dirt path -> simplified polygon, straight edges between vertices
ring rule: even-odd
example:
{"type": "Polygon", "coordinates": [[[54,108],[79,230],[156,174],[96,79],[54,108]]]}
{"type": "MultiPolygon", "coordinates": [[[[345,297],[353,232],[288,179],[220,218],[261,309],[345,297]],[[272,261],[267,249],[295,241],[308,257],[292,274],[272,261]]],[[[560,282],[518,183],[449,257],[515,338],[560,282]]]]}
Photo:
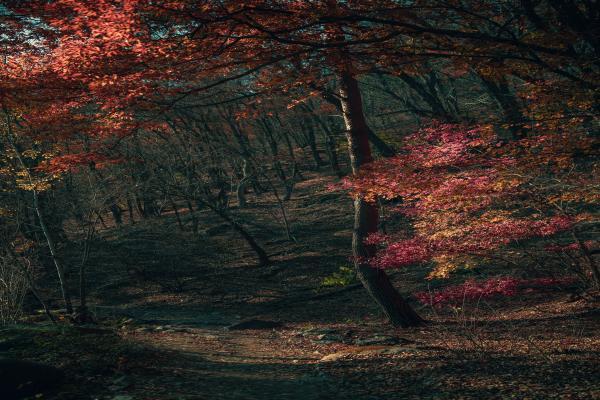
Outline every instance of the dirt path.
{"type": "Polygon", "coordinates": [[[148,365],[143,373],[148,383],[142,386],[136,383],[127,392],[135,398],[156,399],[333,399],[354,398],[341,392],[342,382],[319,372],[317,361],[321,358],[320,354],[305,355],[302,346],[295,347],[293,338],[287,338],[277,331],[230,331],[216,328],[200,329],[167,328],[163,330],[134,332],[135,339],[147,345],[153,346],[163,351],[164,356],[153,365],[148,365]]]}
{"type": "Polygon", "coordinates": [[[283,327],[275,329],[227,330],[224,326],[237,321],[235,316],[208,309],[191,307],[174,314],[169,307],[127,309],[139,318],[122,329],[122,336],[149,349],[157,355],[142,365],[134,363],[130,369],[125,369],[126,383],[107,400],[204,399],[260,400],[341,399],[366,400],[483,398],[580,399],[600,398],[600,393],[593,379],[597,371],[597,338],[593,333],[597,314],[593,309],[571,310],[567,319],[556,308],[565,303],[561,300],[549,303],[535,315],[527,314],[527,319],[519,320],[520,314],[514,314],[509,330],[503,328],[505,321],[493,319],[480,322],[480,326],[471,331],[451,321],[439,322],[427,328],[400,332],[382,327],[380,321],[353,323],[310,323],[285,322],[283,327]],[[568,336],[566,330],[532,339],[532,332],[539,332],[539,325],[552,324],[557,319],[570,331],[576,328],[577,336],[568,336]],[[400,343],[379,345],[358,345],[359,340],[372,339],[381,335],[399,335],[400,343]],[[306,334],[314,330],[334,332],[326,335],[306,334]],[[333,336],[333,341],[321,340],[321,336],[333,336]]]}
{"type": "MultiPolygon", "coordinates": [[[[254,256],[235,232],[226,231],[213,236],[180,231],[173,220],[150,221],[105,232],[95,245],[90,263],[91,301],[96,315],[110,334],[82,335],[75,330],[37,335],[32,345],[11,351],[13,357],[41,361],[64,368],[71,377],[53,400],[186,400],[190,399],[273,400],[350,399],[354,400],[495,399],[600,399],[598,380],[598,312],[592,303],[567,301],[563,292],[535,293],[516,298],[494,300],[474,309],[419,310],[432,323],[424,328],[396,331],[383,321],[382,315],[364,290],[344,291],[333,296],[315,298],[324,293],[321,282],[348,264],[352,221],[347,198],[332,198],[322,181],[303,181],[287,207],[296,242],[273,240],[267,231],[281,231],[269,212],[275,205],[258,204],[235,213],[272,254],[273,270],[255,266],[254,256]],[[258,318],[282,322],[283,326],[277,329],[231,331],[224,328],[246,318],[258,318]],[[364,341],[383,336],[398,336],[398,344],[364,345],[364,341]],[[308,331],[331,331],[332,341],[320,334],[306,335],[308,331]]],[[[429,289],[422,268],[406,268],[393,275],[398,287],[406,294],[429,289]]],[[[205,212],[201,218],[208,228],[223,223],[205,212]]],[[[74,266],[80,254],[74,254],[74,266]]]]}

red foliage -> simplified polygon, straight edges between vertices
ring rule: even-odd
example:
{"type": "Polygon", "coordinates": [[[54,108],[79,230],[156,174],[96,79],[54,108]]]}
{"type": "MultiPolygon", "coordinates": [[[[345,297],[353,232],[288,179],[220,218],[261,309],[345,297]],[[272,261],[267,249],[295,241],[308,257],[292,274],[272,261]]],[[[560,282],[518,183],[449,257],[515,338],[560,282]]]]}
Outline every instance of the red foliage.
{"type": "Polygon", "coordinates": [[[108,164],[115,163],[119,161],[108,157],[97,153],[86,152],[88,153],[69,154],[55,157],[46,162],[40,164],[37,169],[41,171],[53,173],[61,173],[69,171],[73,172],[84,166],[92,166],[95,168],[101,168],[108,164]]]}
{"type": "Polygon", "coordinates": [[[422,303],[431,306],[439,307],[446,305],[451,305],[455,306],[467,302],[477,301],[498,296],[513,296],[527,292],[554,287],[558,287],[571,284],[575,281],[573,277],[549,278],[525,279],[519,279],[512,277],[497,277],[481,281],[477,281],[473,279],[468,280],[462,284],[449,286],[439,290],[418,292],[413,295],[422,303]]]}
{"type": "Polygon", "coordinates": [[[381,250],[371,263],[381,268],[395,268],[410,264],[434,261],[437,266],[432,276],[445,276],[460,265],[469,265],[473,259],[492,257],[509,258],[519,256],[519,248],[532,238],[552,238],[588,222],[592,217],[584,211],[583,205],[597,202],[598,194],[594,181],[594,167],[586,169],[576,164],[575,154],[589,152],[593,142],[584,135],[544,134],[510,142],[499,141],[495,133],[486,127],[468,128],[458,125],[436,124],[406,138],[403,155],[376,162],[366,168],[361,175],[347,179],[343,187],[372,201],[379,197],[386,199],[400,199],[402,203],[391,210],[401,213],[413,223],[403,232],[398,232],[394,235],[371,237],[369,243],[381,245],[381,250]]]}

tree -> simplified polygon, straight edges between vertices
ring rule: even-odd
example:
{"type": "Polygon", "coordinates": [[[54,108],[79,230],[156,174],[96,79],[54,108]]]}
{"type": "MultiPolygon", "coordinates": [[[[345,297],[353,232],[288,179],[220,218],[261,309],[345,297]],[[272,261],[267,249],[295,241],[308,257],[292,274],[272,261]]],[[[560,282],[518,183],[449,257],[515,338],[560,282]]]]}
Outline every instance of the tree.
{"type": "MultiPolygon", "coordinates": [[[[317,22],[321,15],[331,14],[331,5],[322,5],[316,12],[301,3],[263,8],[259,2],[241,7],[235,2],[219,5],[209,3],[193,4],[167,2],[162,4],[139,1],[129,1],[117,6],[112,3],[101,1],[93,4],[74,1],[58,1],[44,8],[53,16],[45,19],[60,32],[60,39],[51,51],[49,68],[66,79],[75,79],[86,86],[86,98],[101,112],[95,115],[94,124],[105,124],[104,129],[132,129],[127,110],[135,102],[137,109],[147,103],[141,100],[151,90],[159,88],[164,96],[175,94],[167,82],[178,81],[177,92],[185,96],[207,90],[228,81],[268,70],[274,76],[279,76],[285,90],[306,79],[313,81],[321,79],[330,65],[322,60],[323,49],[311,50],[311,45],[322,28],[316,25],[306,31],[300,26],[317,22]],[[272,20],[272,15],[289,12],[293,15],[295,30],[281,37],[273,33],[271,29],[281,29],[288,21],[281,19],[272,20]],[[182,69],[175,63],[165,63],[164,59],[183,60],[195,60],[182,69]],[[303,65],[303,59],[308,53],[313,63],[303,65]],[[214,81],[214,76],[220,73],[226,74],[226,78],[214,81]],[[136,68],[143,59],[144,70],[136,68]],[[195,13],[196,9],[204,9],[202,14],[195,13]],[[144,21],[148,21],[151,29],[143,25],[144,21]],[[239,44],[234,38],[239,35],[239,44]],[[129,44],[123,48],[122,42],[129,44]]],[[[418,321],[402,317],[402,311],[393,308],[399,306],[399,297],[383,272],[377,272],[377,279],[364,275],[364,281],[369,282],[370,290],[396,325],[408,326],[418,321]],[[385,299],[393,294],[394,299],[385,299]]],[[[348,135],[352,158],[369,160],[369,147],[357,147],[352,144],[352,135],[359,139],[366,128],[365,124],[348,135]]],[[[353,91],[345,113],[352,119],[364,121],[364,116],[353,91]]],[[[342,75],[341,85],[352,84],[352,91],[359,89],[353,77],[342,75]]],[[[268,84],[268,89],[274,89],[278,78],[268,84]]],[[[363,239],[357,235],[355,250],[363,239]]],[[[257,84],[266,86],[259,74],[257,84]]],[[[363,162],[354,162],[356,170],[363,162]]],[[[359,267],[360,275],[366,267],[359,267]]],[[[356,235],[364,234],[360,228],[356,235]]]]}
{"type": "MultiPolygon", "coordinates": [[[[51,27],[44,35],[43,52],[35,59],[31,82],[41,83],[43,77],[61,80],[66,90],[40,110],[34,120],[40,134],[67,126],[66,132],[82,131],[91,136],[115,137],[129,135],[139,130],[166,129],[160,115],[196,98],[200,107],[245,100],[258,94],[265,97],[287,95],[299,101],[307,97],[307,88],[338,97],[345,120],[348,146],[355,175],[371,161],[369,138],[387,155],[394,154],[366,124],[358,78],[376,72],[399,76],[432,110],[450,120],[458,113],[430,92],[439,86],[434,72],[426,82],[428,91],[414,78],[425,65],[430,69],[432,61],[445,61],[456,75],[472,69],[484,79],[488,88],[514,120],[518,121],[514,105],[506,102],[507,94],[513,94],[502,75],[512,74],[526,86],[526,92],[548,97],[552,92],[547,84],[552,80],[560,90],[567,90],[572,106],[567,118],[579,118],[593,110],[593,89],[598,67],[596,39],[580,27],[593,27],[596,16],[592,7],[567,1],[520,2],[490,2],[475,0],[464,2],[423,0],[406,4],[388,0],[369,2],[305,1],[166,1],[129,0],[124,2],[60,0],[50,4],[34,2],[28,13],[38,16],[51,27]],[[233,80],[249,87],[250,96],[230,93],[228,99],[216,98],[216,93],[233,80]],[[331,81],[338,81],[341,97],[329,88],[331,81]],[[545,23],[539,16],[544,14],[552,24],[545,23]],[[74,124],[69,118],[74,116],[82,123],[74,124]],[[570,42],[574,37],[580,42],[575,46],[570,42]],[[543,82],[536,82],[536,76],[544,76],[543,82]]],[[[374,205],[356,201],[355,262],[367,285],[394,324],[402,326],[421,322],[391,288],[384,272],[374,271],[373,280],[362,273],[369,267],[360,258],[373,251],[362,244],[363,235],[375,231],[378,217],[374,205]]],[[[524,113],[531,120],[555,118],[557,113],[552,102],[542,101],[534,116],[524,113]]]]}
{"type": "Polygon", "coordinates": [[[598,141],[586,133],[567,132],[532,134],[530,138],[509,142],[501,142],[490,127],[469,128],[458,125],[435,125],[407,138],[404,155],[376,163],[348,182],[346,187],[361,194],[372,203],[378,195],[388,199],[402,198],[402,204],[397,210],[412,220],[411,229],[386,236],[372,234],[367,241],[370,245],[381,245],[382,251],[370,258],[371,264],[383,269],[400,267],[411,264],[434,262],[430,277],[446,277],[456,269],[469,267],[482,260],[491,260],[524,269],[533,263],[548,273],[557,266],[577,274],[587,286],[599,287],[598,262],[590,255],[599,243],[593,239],[595,216],[590,211],[600,198],[597,189],[597,163],[591,159],[583,163],[581,157],[591,156],[598,141]]]}

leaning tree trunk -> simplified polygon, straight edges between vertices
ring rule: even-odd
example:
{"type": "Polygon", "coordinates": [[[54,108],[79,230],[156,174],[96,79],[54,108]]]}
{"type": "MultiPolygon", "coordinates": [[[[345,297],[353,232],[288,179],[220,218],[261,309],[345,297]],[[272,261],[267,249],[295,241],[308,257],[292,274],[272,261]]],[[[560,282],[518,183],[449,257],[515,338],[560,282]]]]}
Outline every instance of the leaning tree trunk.
{"type": "MultiPolygon", "coordinates": [[[[409,305],[393,286],[387,274],[382,270],[371,266],[367,260],[376,254],[374,246],[365,244],[364,240],[368,235],[377,231],[378,219],[378,208],[376,203],[368,203],[360,196],[356,196],[354,200],[354,208],[355,214],[352,247],[355,269],[360,280],[369,293],[379,305],[392,324],[397,327],[404,327],[417,326],[425,322],[409,305]]],[[[363,112],[361,95],[357,80],[351,72],[344,71],[340,75],[340,95],[353,174],[357,174],[362,166],[373,161],[369,143],[369,129],[363,112]]]]}
{"type": "Polygon", "coordinates": [[[245,239],[248,244],[256,254],[259,260],[259,265],[264,266],[270,264],[270,260],[268,255],[264,249],[260,246],[249,232],[239,223],[234,220],[226,211],[214,206],[208,202],[204,202],[204,204],[225,221],[237,232],[245,239]]]}

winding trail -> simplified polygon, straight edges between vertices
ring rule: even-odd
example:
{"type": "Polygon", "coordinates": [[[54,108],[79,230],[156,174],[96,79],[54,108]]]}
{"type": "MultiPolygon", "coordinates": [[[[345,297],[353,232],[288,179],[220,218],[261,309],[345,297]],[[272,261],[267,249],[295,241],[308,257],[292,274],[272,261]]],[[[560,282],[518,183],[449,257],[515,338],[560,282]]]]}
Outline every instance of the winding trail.
{"type": "Polygon", "coordinates": [[[126,326],[126,336],[133,341],[157,350],[158,359],[131,373],[130,384],[124,392],[133,399],[189,399],[284,400],[357,399],[357,397],[343,391],[344,382],[321,371],[319,361],[324,355],[314,351],[314,346],[307,345],[306,339],[289,329],[267,330],[227,330],[226,326],[239,322],[238,318],[200,307],[183,308],[170,305],[109,310],[113,314],[119,314],[131,318],[132,326],[126,326]]]}
{"type": "Polygon", "coordinates": [[[340,392],[344,382],[337,381],[321,372],[318,367],[319,354],[304,355],[301,347],[293,349],[293,338],[286,338],[276,331],[231,331],[215,328],[195,328],[189,329],[169,328],[161,332],[144,332],[136,333],[136,339],[145,344],[153,346],[163,351],[164,357],[154,365],[149,365],[144,374],[148,376],[151,387],[136,388],[141,389],[140,398],[149,398],[153,395],[162,399],[299,399],[334,399],[357,398],[340,392]]]}

